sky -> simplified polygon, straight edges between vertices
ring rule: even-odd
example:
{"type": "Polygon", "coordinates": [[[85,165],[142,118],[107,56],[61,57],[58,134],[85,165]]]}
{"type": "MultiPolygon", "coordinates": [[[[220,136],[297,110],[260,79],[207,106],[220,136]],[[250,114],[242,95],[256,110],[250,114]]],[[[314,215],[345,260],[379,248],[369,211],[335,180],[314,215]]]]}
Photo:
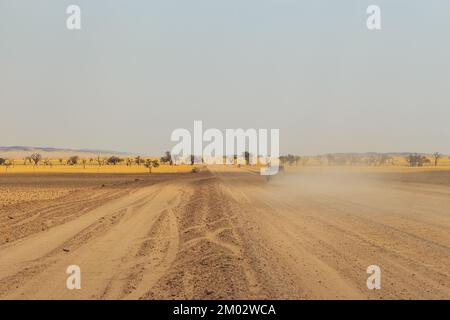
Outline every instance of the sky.
{"type": "Polygon", "coordinates": [[[0,0],[0,146],[14,145],[101,149],[147,154],[159,154],[175,145],[170,140],[171,132],[178,128],[193,129],[193,120],[202,120],[205,128],[231,129],[235,128],[280,129],[280,152],[307,155],[334,152],[438,152],[450,154],[450,1],[446,0],[308,0],[161,0],[105,1],[73,0],[0,0]],[[66,28],[66,9],[71,3],[81,7],[81,30],[71,31],[66,28]],[[382,29],[374,31],[366,29],[367,7],[376,3],[381,9],[382,29]]]}

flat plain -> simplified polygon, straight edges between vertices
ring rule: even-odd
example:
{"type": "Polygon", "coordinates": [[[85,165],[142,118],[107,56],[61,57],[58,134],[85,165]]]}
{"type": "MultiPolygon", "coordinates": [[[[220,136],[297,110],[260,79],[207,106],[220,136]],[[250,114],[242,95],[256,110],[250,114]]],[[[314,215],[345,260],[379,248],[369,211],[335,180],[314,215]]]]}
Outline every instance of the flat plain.
{"type": "Polygon", "coordinates": [[[250,168],[229,166],[208,166],[196,172],[146,174],[116,173],[4,173],[0,174],[0,298],[39,299],[348,299],[450,299],[450,169],[305,167],[298,170],[287,170],[269,181],[250,168]],[[68,265],[80,265],[82,277],[82,290],[67,290],[66,285],[68,265]],[[377,264],[381,269],[381,290],[368,290],[366,268],[377,264]]]}

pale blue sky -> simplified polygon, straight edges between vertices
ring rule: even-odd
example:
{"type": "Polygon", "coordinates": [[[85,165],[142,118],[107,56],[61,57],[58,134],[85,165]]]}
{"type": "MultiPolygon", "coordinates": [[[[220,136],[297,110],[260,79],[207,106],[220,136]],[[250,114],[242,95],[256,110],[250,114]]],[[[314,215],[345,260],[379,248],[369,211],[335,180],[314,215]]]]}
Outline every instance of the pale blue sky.
{"type": "Polygon", "coordinates": [[[155,154],[171,148],[170,133],[178,127],[192,128],[194,120],[202,120],[206,128],[280,128],[281,151],[302,154],[337,152],[393,151],[450,152],[450,0],[346,0],[310,1],[290,0],[198,0],[122,1],[0,0],[0,145],[21,145],[103,149],[155,154]],[[378,4],[382,11],[382,31],[369,31],[366,27],[366,9],[369,4],[378,4]],[[82,8],[82,31],[66,30],[66,6],[76,4],[82,8]]]}

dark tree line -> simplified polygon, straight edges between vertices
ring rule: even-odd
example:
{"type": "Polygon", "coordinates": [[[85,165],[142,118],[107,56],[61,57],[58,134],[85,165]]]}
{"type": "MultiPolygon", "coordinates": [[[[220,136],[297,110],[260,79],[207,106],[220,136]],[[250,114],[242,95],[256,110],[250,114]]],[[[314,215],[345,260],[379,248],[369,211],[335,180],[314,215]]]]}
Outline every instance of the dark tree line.
{"type": "Polygon", "coordinates": [[[410,154],[406,159],[409,166],[414,167],[421,167],[425,164],[430,163],[430,160],[425,156],[421,154],[417,154],[410,154]]]}

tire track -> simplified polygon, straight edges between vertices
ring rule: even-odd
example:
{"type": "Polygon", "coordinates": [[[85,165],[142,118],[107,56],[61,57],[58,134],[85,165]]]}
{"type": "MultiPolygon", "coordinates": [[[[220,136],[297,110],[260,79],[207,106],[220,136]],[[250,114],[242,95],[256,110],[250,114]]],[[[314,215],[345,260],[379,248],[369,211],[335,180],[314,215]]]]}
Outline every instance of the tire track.
{"type": "Polygon", "coordinates": [[[155,284],[153,289],[146,292],[141,298],[148,299],[210,299],[243,298],[248,297],[249,288],[255,284],[250,277],[251,271],[243,263],[244,258],[242,248],[242,242],[237,233],[232,219],[233,213],[228,205],[228,201],[233,201],[221,189],[218,180],[209,173],[205,173],[206,178],[192,183],[193,193],[185,203],[174,211],[178,218],[180,230],[179,250],[174,261],[163,277],[155,284]]]}

